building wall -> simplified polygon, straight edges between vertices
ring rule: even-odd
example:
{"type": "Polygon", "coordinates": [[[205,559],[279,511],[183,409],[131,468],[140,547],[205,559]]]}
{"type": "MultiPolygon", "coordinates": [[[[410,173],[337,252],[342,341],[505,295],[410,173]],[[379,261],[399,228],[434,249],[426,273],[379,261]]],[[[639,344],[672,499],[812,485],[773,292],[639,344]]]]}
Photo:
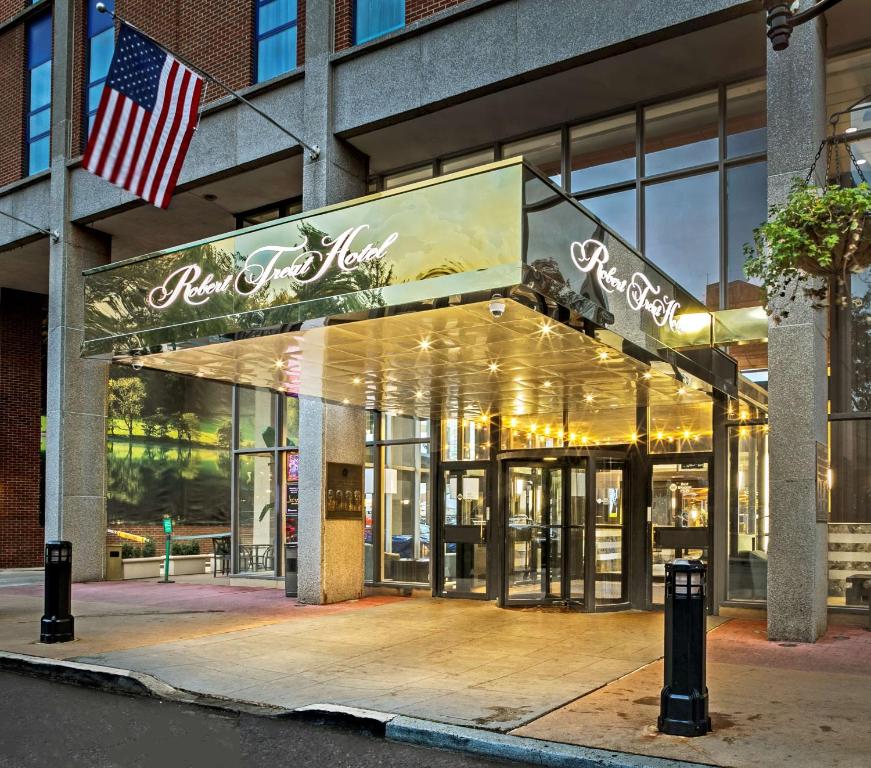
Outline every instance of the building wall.
{"type": "Polygon", "coordinates": [[[40,523],[41,482],[40,442],[42,405],[42,338],[46,296],[4,289],[0,292],[0,568],[37,566],[42,563],[44,531],[40,523]]]}
{"type": "MultiPolygon", "coordinates": [[[[340,51],[353,46],[353,12],[354,0],[336,0],[335,21],[335,51],[340,51]]],[[[408,25],[460,4],[467,0],[406,0],[405,7],[405,23],[408,25]]]]}
{"type": "MultiPolygon", "coordinates": [[[[20,179],[23,173],[24,119],[25,84],[24,72],[25,66],[25,26],[19,23],[0,35],[0,108],[0,133],[3,137],[0,147],[0,186],[20,179]]],[[[6,19],[15,13],[10,8],[21,4],[6,0],[0,7],[0,19],[6,19]]]]}

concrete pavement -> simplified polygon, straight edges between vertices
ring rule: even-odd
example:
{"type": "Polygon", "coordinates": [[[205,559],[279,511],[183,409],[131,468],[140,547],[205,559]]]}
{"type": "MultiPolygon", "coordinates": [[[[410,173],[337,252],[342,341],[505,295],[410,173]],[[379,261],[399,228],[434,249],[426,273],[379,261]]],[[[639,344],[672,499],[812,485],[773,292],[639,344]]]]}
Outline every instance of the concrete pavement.
{"type": "Polygon", "coordinates": [[[379,596],[333,606],[301,606],[278,591],[182,583],[120,582],[74,585],[77,642],[50,646],[35,643],[41,606],[39,586],[0,588],[0,649],[59,658],[72,658],[147,673],[181,690],[287,709],[328,704],[366,708],[409,720],[445,723],[460,728],[459,743],[479,739],[496,746],[499,739],[521,737],[690,761],[727,766],[866,766],[871,742],[864,724],[871,721],[871,701],[866,693],[871,673],[871,634],[860,627],[834,626],[823,641],[815,645],[768,644],[762,621],[712,619],[708,639],[713,734],[697,740],[658,735],[654,727],[661,684],[662,614],[654,613],[581,614],[539,609],[505,611],[483,602],[379,596]]]}

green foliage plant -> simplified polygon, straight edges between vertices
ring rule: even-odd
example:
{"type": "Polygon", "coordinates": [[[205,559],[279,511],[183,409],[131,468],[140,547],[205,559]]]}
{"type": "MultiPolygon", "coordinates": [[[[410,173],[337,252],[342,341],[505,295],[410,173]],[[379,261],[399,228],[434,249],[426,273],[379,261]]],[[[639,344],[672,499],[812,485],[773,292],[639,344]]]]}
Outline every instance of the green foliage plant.
{"type": "Polygon", "coordinates": [[[864,183],[854,187],[831,185],[823,190],[796,179],[784,204],[769,208],[769,220],[754,230],[753,243],[744,246],[746,275],[761,280],[766,310],[777,323],[789,315],[789,304],[802,292],[819,308],[825,306],[830,293],[837,302],[848,301],[847,275],[871,267],[871,227],[865,227],[871,207],[871,189],[864,183]]]}

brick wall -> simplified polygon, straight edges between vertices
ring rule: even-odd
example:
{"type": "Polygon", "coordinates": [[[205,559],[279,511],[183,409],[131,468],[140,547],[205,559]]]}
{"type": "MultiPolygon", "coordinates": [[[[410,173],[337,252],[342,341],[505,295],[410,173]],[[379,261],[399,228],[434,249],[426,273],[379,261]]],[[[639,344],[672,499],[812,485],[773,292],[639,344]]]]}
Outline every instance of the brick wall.
{"type": "MultiPolygon", "coordinates": [[[[353,10],[354,0],[336,0],[335,11],[335,35],[334,48],[338,51],[351,47],[353,43],[353,10]]],[[[405,7],[405,21],[407,25],[436,14],[460,4],[466,0],[406,0],[405,7]]]]}
{"type": "MultiPolygon", "coordinates": [[[[22,178],[24,169],[23,147],[24,143],[25,59],[25,27],[20,23],[0,36],[0,121],[0,186],[4,185],[22,178]]],[[[6,0],[0,7],[1,18],[8,18],[11,14],[8,7],[13,4],[6,0]]]]}
{"type": "Polygon", "coordinates": [[[42,361],[42,334],[48,297],[0,288],[0,568],[42,565],[44,532],[40,522],[41,488],[40,442],[43,384],[42,361]]]}

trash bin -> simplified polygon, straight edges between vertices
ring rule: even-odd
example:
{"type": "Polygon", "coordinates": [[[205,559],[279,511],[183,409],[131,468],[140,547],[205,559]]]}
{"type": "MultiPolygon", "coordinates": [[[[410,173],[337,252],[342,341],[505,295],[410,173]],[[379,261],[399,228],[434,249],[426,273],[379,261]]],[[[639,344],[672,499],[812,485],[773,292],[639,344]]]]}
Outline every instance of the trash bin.
{"type": "Polygon", "coordinates": [[[285,593],[286,597],[297,597],[298,591],[297,566],[298,544],[294,543],[289,543],[285,545],[285,593]]]}
{"type": "Polygon", "coordinates": [[[106,550],[106,565],[105,580],[123,580],[123,571],[122,548],[120,545],[107,545],[106,550]]]}

